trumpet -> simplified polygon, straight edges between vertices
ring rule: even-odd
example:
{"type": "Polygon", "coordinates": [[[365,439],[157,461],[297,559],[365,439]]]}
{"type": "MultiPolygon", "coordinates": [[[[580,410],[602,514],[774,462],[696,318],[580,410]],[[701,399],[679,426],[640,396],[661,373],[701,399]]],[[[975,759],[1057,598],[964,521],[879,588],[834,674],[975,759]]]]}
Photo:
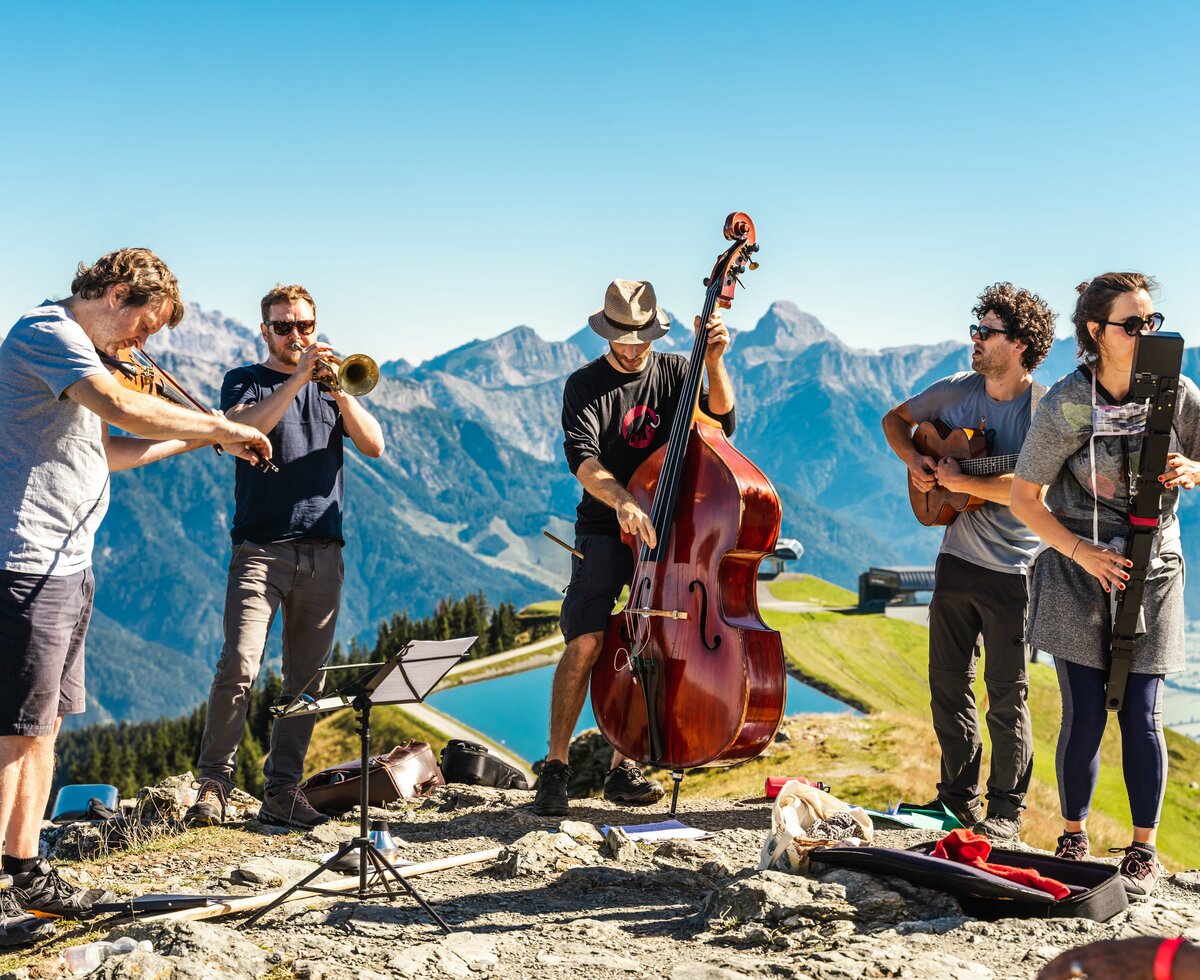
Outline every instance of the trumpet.
{"type": "MultiPolygon", "coordinates": [[[[320,358],[318,362],[328,368],[334,376],[332,382],[326,382],[331,390],[343,392],[356,397],[368,394],[377,385],[379,378],[379,370],[376,360],[365,354],[353,354],[343,358],[329,356],[320,358]]],[[[301,352],[306,348],[297,342],[293,342],[289,347],[293,350],[301,352]]]]}

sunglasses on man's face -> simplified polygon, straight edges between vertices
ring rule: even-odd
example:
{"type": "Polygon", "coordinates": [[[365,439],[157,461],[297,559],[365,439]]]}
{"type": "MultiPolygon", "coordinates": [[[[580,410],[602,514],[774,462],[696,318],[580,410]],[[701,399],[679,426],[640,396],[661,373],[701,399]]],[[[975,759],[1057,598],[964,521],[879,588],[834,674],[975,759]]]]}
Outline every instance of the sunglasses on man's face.
{"type": "Polygon", "coordinates": [[[1121,326],[1129,337],[1134,337],[1144,330],[1151,332],[1159,330],[1165,321],[1165,315],[1156,312],[1145,318],[1138,316],[1131,316],[1122,321],[1100,321],[1103,325],[1121,326]]]}
{"type": "Polygon", "coordinates": [[[971,324],[969,328],[971,339],[978,339],[982,342],[986,342],[990,336],[994,334],[1006,336],[1011,336],[1011,331],[1007,328],[990,327],[982,324],[971,324]]]}
{"type": "Polygon", "coordinates": [[[266,325],[274,330],[275,334],[282,337],[288,335],[294,330],[298,330],[302,336],[310,335],[316,328],[316,320],[266,320],[266,325]]]}

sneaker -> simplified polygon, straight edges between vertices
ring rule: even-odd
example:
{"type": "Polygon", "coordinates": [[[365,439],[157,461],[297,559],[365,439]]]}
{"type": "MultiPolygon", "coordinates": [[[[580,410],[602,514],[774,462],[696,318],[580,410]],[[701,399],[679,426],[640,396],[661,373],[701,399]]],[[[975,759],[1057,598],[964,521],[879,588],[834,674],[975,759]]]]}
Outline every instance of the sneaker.
{"type": "Polygon", "coordinates": [[[275,794],[267,795],[259,811],[258,820],[263,823],[303,830],[308,830],[330,822],[332,818],[314,809],[298,786],[293,786],[284,789],[275,794]]]}
{"type": "Polygon", "coordinates": [[[1089,840],[1087,834],[1083,832],[1065,832],[1058,839],[1054,857],[1072,861],[1083,861],[1089,859],[1089,840]]]}
{"type": "Polygon", "coordinates": [[[188,826],[210,826],[223,823],[225,819],[226,793],[224,785],[215,779],[205,778],[200,781],[196,802],[185,812],[184,821],[188,826]]]}
{"type": "Polygon", "coordinates": [[[608,802],[634,806],[645,806],[657,802],[664,794],[664,789],[658,782],[647,779],[632,760],[627,759],[609,771],[604,784],[604,797],[608,802]]]}
{"type": "Polygon", "coordinates": [[[536,795],[532,805],[532,812],[540,816],[566,816],[569,812],[569,801],[567,788],[570,772],[568,766],[558,760],[549,760],[543,765],[538,782],[536,795]]]}
{"type": "Polygon", "coordinates": [[[1018,842],[1021,828],[1021,822],[1019,818],[1006,817],[996,814],[989,814],[985,819],[977,823],[971,828],[973,832],[987,837],[990,841],[1006,843],[1011,842],[1018,842]]]}
{"type": "Polygon", "coordinates": [[[0,947],[17,946],[31,943],[55,930],[53,920],[40,918],[26,912],[17,902],[11,893],[12,879],[9,875],[0,875],[0,947]]]}
{"type": "Polygon", "coordinates": [[[980,821],[983,815],[982,810],[976,803],[955,801],[940,797],[936,797],[930,802],[920,805],[919,809],[926,810],[942,810],[952,815],[965,828],[970,828],[980,821]]]}
{"type": "Polygon", "coordinates": [[[25,911],[73,919],[87,919],[95,915],[91,908],[97,904],[117,901],[115,894],[103,889],[89,889],[77,888],[63,879],[48,861],[40,858],[32,871],[13,875],[9,895],[25,911]]]}
{"type": "Polygon", "coordinates": [[[1119,871],[1124,881],[1125,890],[1128,898],[1141,899],[1149,897],[1164,873],[1164,869],[1154,853],[1134,844],[1124,848],[1110,848],[1110,853],[1125,853],[1120,862],[1119,871]]]}

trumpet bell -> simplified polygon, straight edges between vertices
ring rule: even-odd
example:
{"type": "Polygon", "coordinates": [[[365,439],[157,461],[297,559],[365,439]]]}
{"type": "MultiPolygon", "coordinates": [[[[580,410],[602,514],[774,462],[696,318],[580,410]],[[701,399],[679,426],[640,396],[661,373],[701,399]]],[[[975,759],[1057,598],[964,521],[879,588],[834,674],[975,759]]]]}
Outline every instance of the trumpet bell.
{"type": "Polygon", "coordinates": [[[336,377],[338,387],[343,391],[353,396],[365,395],[375,388],[379,379],[379,370],[376,360],[365,354],[352,354],[343,359],[337,368],[336,377]]]}

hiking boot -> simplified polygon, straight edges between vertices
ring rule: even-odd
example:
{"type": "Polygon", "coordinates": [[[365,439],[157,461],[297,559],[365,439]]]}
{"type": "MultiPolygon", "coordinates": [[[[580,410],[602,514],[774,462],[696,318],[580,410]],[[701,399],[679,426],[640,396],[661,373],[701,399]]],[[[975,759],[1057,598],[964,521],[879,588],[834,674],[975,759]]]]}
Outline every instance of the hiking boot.
{"type": "Polygon", "coordinates": [[[11,893],[12,878],[8,875],[0,875],[0,947],[17,946],[31,943],[55,930],[53,920],[40,918],[26,912],[17,902],[11,893]]]}
{"type": "Polygon", "coordinates": [[[538,781],[536,794],[532,806],[532,812],[540,816],[566,816],[569,812],[568,783],[570,772],[568,766],[558,760],[547,760],[543,765],[538,781]]]}
{"type": "Polygon", "coordinates": [[[27,912],[36,912],[71,919],[87,919],[95,915],[91,908],[97,904],[117,901],[115,894],[103,889],[89,889],[77,888],[64,880],[47,860],[40,858],[32,871],[13,875],[9,894],[16,903],[27,912]]]}
{"type": "Polygon", "coordinates": [[[185,812],[184,821],[188,826],[210,826],[223,823],[225,819],[226,793],[224,785],[215,779],[205,778],[200,781],[196,802],[185,812]]]}
{"type": "Polygon", "coordinates": [[[297,785],[266,796],[259,812],[258,820],[263,823],[303,830],[309,830],[329,822],[332,818],[314,809],[297,785]]]}
{"type": "Polygon", "coordinates": [[[1151,894],[1164,873],[1164,869],[1157,859],[1156,854],[1135,844],[1125,848],[1110,848],[1110,853],[1125,853],[1120,862],[1119,872],[1123,880],[1127,897],[1134,899],[1145,899],[1151,894]]]}
{"type": "Polygon", "coordinates": [[[932,801],[921,805],[918,809],[927,810],[943,810],[951,815],[965,828],[971,828],[982,819],[982,809],[973,802],[962,802],[936,796],[932,801]]]}
{"type": "Polygon", "coordinates": [[[604,784],[604,797],[608,802],[634,806],[646,806],[656,802],[664,795],[664,789],[658,782],[646,779],[638,767],[632,760],[627,759],[609,771],[604,784]]]}
{"type": "Polygon", "coordinates": [[[1054,857],[1071,861],[1083,861],[1089,859],[1089,840],[1087,834],[1083,832],[1065,832],[1058,839],[1054,857]]]}
{"type": "Polygon", "coordinates": [[[1002,843],[1019,842],[1021,823],[1019,817],[1015,818],[1006,817],[996,814],[989,814],[985,819],[977,823],[971,828],[973,832],[987,837],[990,841],[1002,843]]]}

